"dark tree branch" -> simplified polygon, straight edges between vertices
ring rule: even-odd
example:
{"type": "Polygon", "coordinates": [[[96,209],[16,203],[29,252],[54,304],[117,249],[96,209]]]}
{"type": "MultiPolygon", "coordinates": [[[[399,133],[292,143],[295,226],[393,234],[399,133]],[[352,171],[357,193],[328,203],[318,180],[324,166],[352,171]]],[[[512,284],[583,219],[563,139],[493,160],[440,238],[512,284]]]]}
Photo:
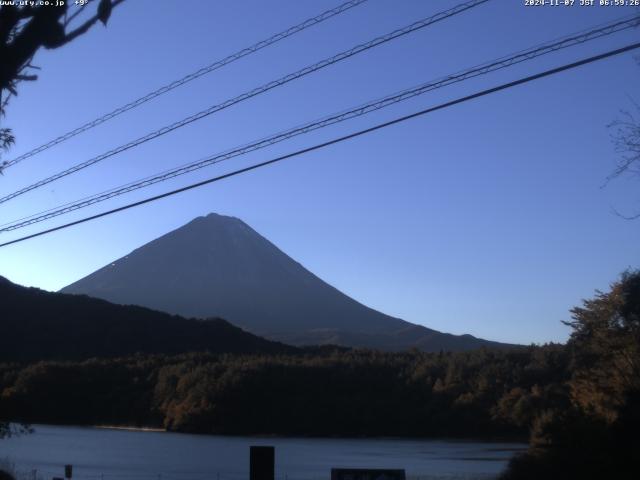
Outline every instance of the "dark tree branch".
{"type": "MultiPolygon", "coordinates": [[[[0,66],[0,90],[7,89],[15,94],[15,83],[26,78],[18,78],[30,64],[32,58],[40,48],[55,49],[68,43],[89,31],[96,22],[101,21],[106,24],[112,9],[121,4],[125,0],[100,0],[95,15],[70,32],[66,32],[66,25],[70,24],[70,19],[64,20],[68,8],[66,4],[62,6],[19,7],[11,6],[0,6],[0,56],[3,60],[0,66]],[[25,22],[20,26],[20,20],[25,22]]],[[[76,17],[77,13],[70,18],[76,17]]]]}
{"type": "MultiPolygon", "coordinates": [[[[612,180],[624,175],[640,175],[640,104],[632,98],[628,97],[630,102],[636,111],[620,110],[620,117],[608,125],[608,128],[613,130],[611,137],[615,150],[619,155],[617,164],[612,173],[608,175],[602,187],[608,185],[612,180]]],[[[624,215],[615,209],[613,209],[614,213],[618,216],[627,220],[635,220],[640,219],[640,212],[630,215],[624,215]]],[[[640,56],[635,59],[640,63],[640,56]]]]}
{"type": "MultiPolygon", "coordinates": [[[[67,27],[84,9],[80,9],[68,18],[68,2],[58,6],[49,5],[33,6],[0,5],[0,119],[3,115],[11,97],[17,95],[17,85],[23,81],[34,81],[39,78],[29,70],[39,68],[32,65],[32,61],[39,48],[56,49],[72,41],[86,33],[99,21],[106,25],[113,9],[125,1],[123,0],[98,0],[95,15],[71,31],[67,31],[67,27]]],[[[0,154],[14,144],[15,139],[10,128],[0,128],[0,154]]],[[[0,161],[0,176],[7,163],[0,161]]],[[[4,432],[0,421],[0,438],[4,432]]]]}
{"type": "MultiPolygon", "coordinates": [[[[98,10],[98,13],[86,21],[81,25],[77,28],[70,32],[65,35],[63,43],[54,47],[46,47],[49,48],[57,48],[73,40],[79,36],[87,32],[93,25],[99,21],[101,21],[106,25],[106,21],[98,10]]],[[[123,2],[125,0],[112,0],[110,8],[114,8],[123,2]]]]}
{"type": "Polygon", "coordinates": [[[21,74],[16,76],[16,80],[19,81],[34,81],[38,79],[38,76],[36,75],[23,75],[21,74]]]}
{"type": "Polygon", "coordinates": [[[617,216],[623,219],[628,220],[635,220],[640,218],[640,213],[639,213],[632,215],[624,215],[614,208],[612,208],[613,213],[617,216]]]}

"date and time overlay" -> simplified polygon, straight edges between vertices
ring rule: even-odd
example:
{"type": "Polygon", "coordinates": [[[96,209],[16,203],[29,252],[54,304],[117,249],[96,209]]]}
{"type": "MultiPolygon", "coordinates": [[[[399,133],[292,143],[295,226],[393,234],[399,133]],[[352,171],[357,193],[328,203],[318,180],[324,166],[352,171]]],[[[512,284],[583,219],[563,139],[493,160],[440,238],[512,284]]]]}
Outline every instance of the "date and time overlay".
{"type": "MultiPolygon", "coordinates": [[[[529,7],[543,6],[552,7],[640,7],[640,0],[521,0],[524,6],[529,7]]],[[[75,5],[82,7],[92,2],[92,0],[0,0],[0,5],[10,5],[26,7],[75,5]]]]}
{"type": "Polygon", "coordinates": [[[623,7],[640,7],[640,0],[523,0],[523,4],[528,7],[540,6],[571,7],[616,7],[614,6],[623,7]]]}

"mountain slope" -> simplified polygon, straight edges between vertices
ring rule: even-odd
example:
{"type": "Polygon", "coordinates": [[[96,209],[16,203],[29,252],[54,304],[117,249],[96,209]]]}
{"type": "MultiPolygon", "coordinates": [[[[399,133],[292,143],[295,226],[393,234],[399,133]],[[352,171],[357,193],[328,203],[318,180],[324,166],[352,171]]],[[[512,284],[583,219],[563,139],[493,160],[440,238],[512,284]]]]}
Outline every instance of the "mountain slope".
{"type": "Polygon", "coordinates": [[[464,350],[483,346],[501,346],[470,336],[448,335],[389,316],[362,305],[317,277],[237,218],[211,214],[206,217],[199,217],[182,227],[146,244],[127,255],[63,289],[64,293],[80,293],[121,304],[136,304],[183,316],[203,318],[215,316],[224,318],[256,334],[298,345],[330,343],[395,350],[416,347],[429,351],[445,350],[464,350]]]}
{"type": "Polygon", "coordinates": [[[168,354],[195,351],[209,351],[213,353],[281,353],[292,352],[293,348],[257,337],[219,319],[207,320],[186,319],[141,307],[115,305],[106,301],[82,296],[47,292],[34,288],[21,287],[0,276],[0,303],[2,310],[0,317],[0,337],[2,344],[0,351],[0,361],[15,360],[76,359],[127,355],[137,353],[164,353],[168,354]]]}

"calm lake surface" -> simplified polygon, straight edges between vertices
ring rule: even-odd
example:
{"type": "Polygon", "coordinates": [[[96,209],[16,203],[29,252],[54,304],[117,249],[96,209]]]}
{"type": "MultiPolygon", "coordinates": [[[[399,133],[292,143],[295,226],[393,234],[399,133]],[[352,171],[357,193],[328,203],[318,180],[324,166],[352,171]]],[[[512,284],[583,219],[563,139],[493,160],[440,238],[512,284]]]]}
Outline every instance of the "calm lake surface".
{"type": "Polygon", "coordinates": [[[74,464],[73,479],[86,480],[248,480],[249,445],[272,445],[276,447],[276,480],[311,480],[330,479],[330,467],[403,468],[412,479],[493,479],[505,466],[512,455],[526,448],[524,444],[457,441],[390,439],[322,439],[206,436],[161,432],[36,425],[34,434],[0,440],[0,461],[7,460],[13,462],[18,470],[26,472],[37,470],[37,476],[45,480],[64,476],[64,464],[74,464]]]}

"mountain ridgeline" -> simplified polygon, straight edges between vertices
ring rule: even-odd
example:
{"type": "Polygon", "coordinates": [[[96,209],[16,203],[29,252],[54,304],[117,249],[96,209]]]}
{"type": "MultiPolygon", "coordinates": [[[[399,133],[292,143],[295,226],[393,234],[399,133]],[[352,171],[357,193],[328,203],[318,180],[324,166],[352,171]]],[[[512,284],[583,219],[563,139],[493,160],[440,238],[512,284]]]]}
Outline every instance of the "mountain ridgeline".
{"type": "Polygon", "coordinates": [[[183,318],[141,307],[116,305],[103,300],[81,296],[47,292],[34,288],[21,287],[0,276],[0,302],[2,309],[0,320],[0,337],[2,344],[0,351],[0,361],[66,360],[129,355],[140,353],[152,354],[157,353],[167,354],[197,351],[216,353],[261,353],[269,354],[292,353],[295,348],[266,340],[246,332],[221,319],[200,320],[183,318]]]}
{"type": "Polygon", "coordinates": [[[294,345],[331,344],[392,350],[402,350],[415,347],[425,351],[457,351],[474,349],[482,346],[495,347],[508,346],[467,335],[459,336],[443,333],[387,315],[362,305],[317,277],[239,219],[215,214],[199,217],[187,224],[152,241],[84,278],[62,289],[62,293],[83,294],[123,305],[138,305],[186,317],[204,318],[215,317],[223,318],[257,335],[294,345]]]}

